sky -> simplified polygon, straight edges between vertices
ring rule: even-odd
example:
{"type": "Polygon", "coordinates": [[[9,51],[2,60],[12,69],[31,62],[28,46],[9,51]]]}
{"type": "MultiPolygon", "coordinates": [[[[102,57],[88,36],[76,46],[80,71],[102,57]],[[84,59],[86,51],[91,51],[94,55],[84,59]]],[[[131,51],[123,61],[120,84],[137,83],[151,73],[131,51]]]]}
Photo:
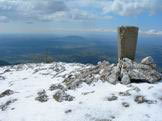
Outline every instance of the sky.
{"type": "Polygon", "coordinates": [[[122,25],[129,26],[138,26],[140,29],[140,33],[145,34],[151,35],[162,36],[162,0],[0,0],[0,33],[65,33],[67,32],[72,34],[86,32],[84,33],[92,32],[105,33],[112,32],[116,32],[117,27],[122,25]]]}

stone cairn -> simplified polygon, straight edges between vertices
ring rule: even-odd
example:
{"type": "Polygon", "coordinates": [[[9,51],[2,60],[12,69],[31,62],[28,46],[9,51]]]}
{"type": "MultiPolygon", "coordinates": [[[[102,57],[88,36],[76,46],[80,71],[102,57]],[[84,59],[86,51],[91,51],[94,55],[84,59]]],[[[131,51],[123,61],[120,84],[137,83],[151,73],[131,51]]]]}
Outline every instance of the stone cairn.
{"type": "Polygon", "coordinates": [[[110,64],[110,63],[106,61],[100,62],[96,65],[93,65],[88,68],[83,68],[79,73],[74,75],[69,75],[66,79],[65,77],[64,83],[68,89],[74,89],[80,85],[83,82],[90,84],[99,80],[104,81],[106,81],[112,84],[114,84],[121,83],[126,85],[132,82],[143,82],[154,83],[161,80],[162,78],[162,74],[157,71],[156,64],[155,65],[154,62],[153,58],[149,56],[149,57],[144,58],[140,63],[134,62],[136,50],[136,46],[138,34],[138,29],[139,28],[135,27],[122,26],[118,28],[118,33],[119,37],[118,42],[118,63],[116,64],[110,64]]]}

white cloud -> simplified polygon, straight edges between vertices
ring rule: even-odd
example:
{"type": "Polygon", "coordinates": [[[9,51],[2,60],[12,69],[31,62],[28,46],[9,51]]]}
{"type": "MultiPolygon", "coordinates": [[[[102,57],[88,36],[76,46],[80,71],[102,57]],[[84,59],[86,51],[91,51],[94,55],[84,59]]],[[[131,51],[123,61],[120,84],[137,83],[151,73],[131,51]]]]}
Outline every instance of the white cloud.
{"type": "Polygon", "coordinates": [[[52,15],[55,13],[60,12],[67,11],[68,8],[67,7],[64,2],[60,1],[52,0],[39,0],[41,1],[33,0],[8,0],[10,1],[4,0],[0,0],[0,14],[9,17],[7,18],[16,19],[34,19],[38,20],[39,18],[41,21],[41,17],[43,18],[47,16],[52,15]]]}
{"type": "Polygon", "coordinates": [[[138,15],[146,11],[147,12],[149,12],[149,14],[154,14],[156,11],[161,10],[162,10],[162,0],[110,0],[112,1],[108,1],[103,4],[102,3],[103,8],[103,12],[106,13],[110,13],[110,12],[123,16],[131,16],[138,15]]]}
{"type": "MultiPolygon", "coordinates": [[[[62,0],[39,0],[41,1],[33,0],[8,0],[10,1],[4,0],[0,0],[0,14],[9,18],[12,20],[24,20],[28,22],[29,21],[35,20],[46,21],[65,20],[87,20],[106,19],[112,19],[112,16],[106,16],[96,15],[96,14],[82,8],[81,7],[85,5],[89,5],[89,2],[84,0],[83,1],[85,2],[81,2],[81,0],[76,1],[74,0],[66,0],[68,1],[62,0]]],[[[90,2],[91,4],[94,2],[90,2]]]]}
{"type": "Polygon", "coordinates": [[[149,35],[162,36],[162,31],[160,31],[153,29],[149,29],[151,30],[141,31],[139,32],[142,34],[149,35]]]}
{"type": "Polygon", "coordinates": [[[8,17],[4,16],[0,16],[0,22],[3,23],[8,23],[10,21],[8,17]]]}
{"type": "Polygon", "coordinates": [[[109,20],[113,18],[113,16],[109,13],[114,13],[123,16],[127,16],[138,15],[146,11],[147,11],[151,14],[153,14],[158,10],[162,10],[162,0],[38,0],[0,0],[0,15],[2,16],[6,16],[8,19],[13,20],[22,20],[26,22],[34,20],[46,21],[65,20],[77,20],[81,21],[90,20],[109,20]]]}

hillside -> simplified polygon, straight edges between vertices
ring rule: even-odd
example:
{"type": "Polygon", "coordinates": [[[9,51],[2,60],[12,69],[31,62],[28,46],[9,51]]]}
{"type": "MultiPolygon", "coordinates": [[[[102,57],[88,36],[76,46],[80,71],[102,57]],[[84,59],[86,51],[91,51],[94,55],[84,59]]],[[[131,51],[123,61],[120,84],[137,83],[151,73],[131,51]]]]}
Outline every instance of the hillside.
{"type": "Polygon", "coordinates": [[[151,56],[143,59],[139,64],[128,59],[124,59],[117,64],[111,64],[108,62],[99,62],[98,65],[87,65],[76,63],[70,63],[54,62],[50,64],[41,63],[37,64],[26,64],[0,67],[0,121],[131,121],[162,121],[161,117],[162,113],[161,107],[162,105],[162,80],[162,75],[156,71],[156,67],[151,56]]]}

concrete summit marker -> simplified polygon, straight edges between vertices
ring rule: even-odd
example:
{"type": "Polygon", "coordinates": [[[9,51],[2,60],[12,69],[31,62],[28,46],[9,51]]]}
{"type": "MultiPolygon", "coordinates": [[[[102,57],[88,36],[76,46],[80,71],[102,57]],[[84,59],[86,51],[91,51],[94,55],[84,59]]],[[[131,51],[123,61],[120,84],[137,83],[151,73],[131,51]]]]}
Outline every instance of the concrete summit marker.
{"type": "Polygon", "coordinates": [[[138,29],[139,31],[138,27],[132,26],[122,26],[118,28],[118,60],[124,58],[128,58],[132,60],[136,59],[135,58],[136,52],[136,47],[138,35],[138,29]]]}

